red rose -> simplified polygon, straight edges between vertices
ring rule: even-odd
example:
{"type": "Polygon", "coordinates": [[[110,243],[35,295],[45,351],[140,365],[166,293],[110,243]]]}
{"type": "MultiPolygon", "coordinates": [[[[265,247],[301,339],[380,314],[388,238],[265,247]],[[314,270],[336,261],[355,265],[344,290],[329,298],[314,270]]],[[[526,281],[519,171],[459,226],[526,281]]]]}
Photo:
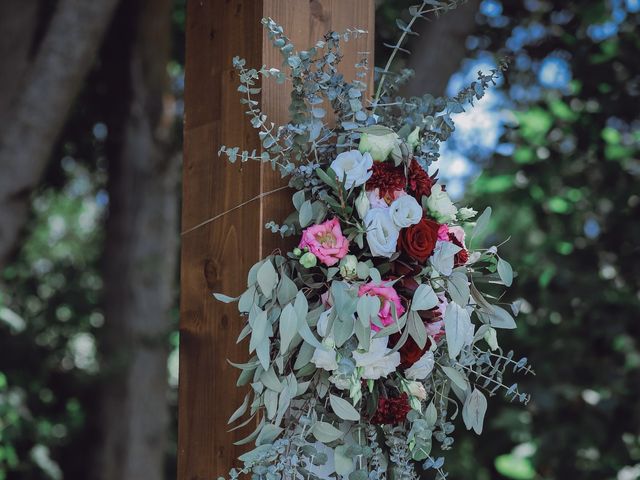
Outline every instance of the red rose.
{"type": "Polygon", "coordinates": [[[432,254],[435,248],[438,237],[438,230],[440,226],[438,223],[432,220],[423,218],[418,224],[409,227],[402,230],[400,234],[399,245],[401,250],[411,257],[419,262],[425,262],[432,254]]]}
{"type": "Polygon", "coordinates": [[[407,393],[403,393],[397,397],[379,397],[378,406],[376,411],[371,419],[371,423],[376,424],[399,424],[405,421],[410,408],[407,393]]]}
{"type": "Polygon", "coordinates": [[[409,190],[413,196],[419,200],[424,196],[429,196],[431,193],[431,189],[436,179],[431,178],[415,159],[412,159],[409,169],[409,179],[408,184],[409,190]]]}

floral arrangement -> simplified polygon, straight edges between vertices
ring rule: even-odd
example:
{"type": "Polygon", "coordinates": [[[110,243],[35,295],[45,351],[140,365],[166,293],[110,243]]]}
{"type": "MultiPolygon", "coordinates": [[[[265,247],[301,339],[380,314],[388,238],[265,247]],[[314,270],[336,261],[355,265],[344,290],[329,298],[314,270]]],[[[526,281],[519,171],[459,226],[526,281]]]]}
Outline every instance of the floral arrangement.
{"type": "Polygon", "coordinates": [[[499,256],[497,247],[473,249],[473,241],[488,227],[490,208],[479,216],[473,208],[456,206],[435,174],[428,175],[428,166],[437,159],[439,146],[453,131],[452,115],[480,98],[504,67],[493,70],[453,98],[424,97],[408,99],[393,96],[410,72],[390,73],[389,65],[415,20],[446,4],[426,1],[410,9],[411,22],[398,22],[403,32],[386,68],[379,72],[377,96],[367,104],[364,77],[369,66],[363,57],[356,80],[348,81],[339,72],[340,42],[365,33],[355,29],[342,34],[331,32],[310,50],[297,52],[278,24],[267,18],[263,22],[275,47],[282,52],[285,73],[276,68],[247,69],[243,59],[233,59],[241,81],[242,100],[263,144],[262,154],[222,146],[230,161],[267,161],[289,179],[294,211],[281,225],[269,221],[267,228],[286,237],[293,236],[297,246],[285,254],[275,253],[255,264],[248,273],[247,290],[236,298],[215,294],[220,301],[236,301],[245,323],[237,341],[248,339],[249,361],[233,365],[240,370],[237,386],[249,385],[249,392],[229,423],[245,418],[236,428],[258,423],[256,430],[238,444],[255,443],[255,448],[240,457],[244,466],[230,472],[231,479],[244,475],[269,479],[415,479],[424,470],[433,469],[444,479],[443,459],[434,454],[435,448],[449,449],[453,443],[454,419],[460,415],[465,426],[481,434],[488,397],[502,389],[511,398],[526,403],[528,396],[502,382],[505,369],[530,371],[526,359],[516,361],[499,347],[496,330],[515,328],[516,307],[502,303],[502,290],[513,283],[512,266],[499,256]],[[269,123],[255,98],[259,78],[289,79],[292,86],[291,121],[282,127],[269,123]],[[327,104],[332,108],[335,127],[325,122],[327,104]]]}

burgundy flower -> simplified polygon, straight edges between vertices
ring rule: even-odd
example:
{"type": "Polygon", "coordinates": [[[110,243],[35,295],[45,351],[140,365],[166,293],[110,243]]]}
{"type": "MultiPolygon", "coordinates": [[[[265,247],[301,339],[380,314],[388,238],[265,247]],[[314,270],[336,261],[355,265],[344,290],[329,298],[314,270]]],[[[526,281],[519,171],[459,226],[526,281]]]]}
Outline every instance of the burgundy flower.
{"type": "MultiPolygon", "coordinates": [[[[424,348],[420,348],[412,337],[408,337],[405,342],[399,350],[401,361],[399,367],[401,370],[405,370],[409,368],[421,358],[429,349],[431,345],[431,340],[427,339],[424,348]]],[[[428,330],[430,329],[429,325],[442,321],[442,313],[439,307],[433,307],[435,308],[425,311],[421,311],[419,314],[425,325],[428,330]]],[[[393,345],[398,342],[401,336],[401,335],[397,333],[390,336],[390,344],[393,345]]],[[[433,327],[437,328],[437,324],[432,326],[433,327]]],[[[438,336],[436,335],[435,339],[438,340],[438,336]]]]}
{"type": "Polygon", "coordinates": [[[452,233],[448,233],[449,241],[460,247],[462,249],[454,256],[454,266],[456,267],[461,266],[466,264],[469,258],[469,252],[465,249],[463,243],[452,233]]]}
{"type": "Polygon", "coordinates": [[[440,225],[436,222],[432,220],[424,218],[417,224],[401,230],[399,244],[400,249],[410,257],[419,262],[424,262],[433,254],[438,238],[438,232],[440,225]]]}
{"type": "Polygon", "coordinates": [[[366,190],[370,191],[378,188],[380,198],[387,198],[394,199],[394,192],[406,189],[406,179],[403,167],[397,167],[391,162],[374,162],[372,169],[372,175],[366,184],[366,190]]]}
{"type": "Polygon", "coordinates": [[[429,196],[431,193],[431,189],[435,182],[435,179],[429,176],[426,172],[415,159],[412,159],[409,169],[409,175],[408,188],[410,192],[416,199],[420,200],[424,196],[429,196]]]}
{"type": "Polygon", "coordinates": [[[380,397],[378,403],[378,407],[370,421],[374,424],[399,424],[405,421],[410,408],[407,393],[403,393],[396,397],[384,398],[386,397],[380,397]]]}

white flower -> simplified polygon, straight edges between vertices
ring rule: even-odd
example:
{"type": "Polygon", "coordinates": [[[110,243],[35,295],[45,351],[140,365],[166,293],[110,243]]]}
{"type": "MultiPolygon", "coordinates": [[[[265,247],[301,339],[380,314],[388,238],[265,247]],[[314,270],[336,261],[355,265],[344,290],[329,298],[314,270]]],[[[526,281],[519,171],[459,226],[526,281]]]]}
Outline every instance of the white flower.
{"type": "Polygon", "coordinates": [[[392,202],[389,208],[391,217],[395,225],[399,228],[405,228],[419,223],[422,218],[423,213],[422,208],[418,203],[415,198],[409,195],[403,195],[392,202]]]}
{"type": "Polygon", "coordinates": [[[434,367],[435,363],[434,355],[432,351],[428,351],[415,363],[412,366],[405,370],[405,375],[407,379],[414,380],[422,380],[428,377],[431,373],[434,367]]]}
{"type": "Polygon", "coordinates": [[[356,366],[363,368],[361,378],[375,380],[388,375],[396,370],[401,361],[399,352],[388,354],[391,350],[387,347],[388,343],[388,337],[371,339],[369,351],[365,353],[354,352],[353,357],[356,362],[356,366]]]}
{"type": "Polygon", "coordinates": [[[351,278],[356,276],[357,270],[357,265],[358,261],[356,255],[347,255],[342,258],[339,265],[339,269],[340,273],[343,278],[351,278]]]}
{"type": "Polygon", "coordinates": [[[399,136],[394,132],[383,135],[375,135],[364,133],[362,134],[359,145],[359,151],[364,153],[369,152],[374,161],[385,161],[398,143],[399,136]]]}
{"type": "Polygon", "coordinates": [[[434,218],[440,223],[449,223],[454,221],[457,213],[457,209],[445,191],[443,191],[440,184],[436,184],[432,187],[431,194],[427,199],[427,208],[434,218]]]}
{"type": "Polygon", "coordinates": [[[371,169],[373,164],[373,159],[369,153],[362,154],[359,150],[352,150],[339,154],[336,158],[330,165],[331,169],[336,173],[339,181],[342,181],[346,174],[345,188],[349,189],[355,187],[363,185],[371,177],[372,173],[371,169]]]}
{"type": "Polygon", "coordinates": [[[395,253],[397,243],[399,236],[399,230],[390,216],[388,208],[374,208],[369,211],[364,219],[367,231],[367,242],[373,256],[390,257],[395,253]]]}
{"type": "Polygon", "coordinates": [[[356,209],[361,219],[364,219],[369,210],[371,205],[367,194],[363,188],[360,193],[356,199],[355,202],[356,209]]]}
{"type": "Polygon", "coordinates": [[[338,369],[338,364],[336,358],[336,351],[332,348],[330,348],[323,340],[323,345],[325,345],[325,349],[319,348],[316,349],[310,361],[315,364],[317,368],[326,370],[327,371],[333,371],[338,369]]]}
{"type": "Polygon", "coordinates": [[[458,214],[460,221],[465,221],[470,219],[476,216],[478,212],[472,208],[467,207],[463,207],[459,209],[458,214]]]}
{"type": "Polygon", "coordinates": [[[412,396],[417,398],[420,400],[426,400],[427,394],[426,390],[424,386],[421,382],[413,381],[407,383],[407,387],[408,393],[412,396]]]}
{"type": "Polygon", "coordinates": [[[369,200],[369,204],[371,208],[388,208],[388,205],[385,200],[380,197],[379,192],[379,187],[367,192],[367,199],[369,200]]]}

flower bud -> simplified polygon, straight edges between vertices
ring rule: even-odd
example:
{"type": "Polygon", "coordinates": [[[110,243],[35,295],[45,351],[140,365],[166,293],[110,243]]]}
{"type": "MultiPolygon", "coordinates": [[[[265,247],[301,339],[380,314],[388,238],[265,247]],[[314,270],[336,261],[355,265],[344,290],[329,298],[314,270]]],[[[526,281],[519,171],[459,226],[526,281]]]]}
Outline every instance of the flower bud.
{"type": "Polygon", "coordinates": [[[421,382],[412,381],[407,383],[407,387],[408,393],[412,396],[417,398],[420,400],[426,400],[427,394],[426,390],[424,386],[421,382]]]}
{"type": "Polygon", "coordinates": [[[465,221],[470,219],[476,216],[478,212],[472,208],[467,207],[463,207],[459,209],[458,213],[458,217],[460,221],[465,221]]]}
{"type": "Polygon", "coordinates": [[[356,255],[347,255],[341,259],[339,266],[339,270],[342,277],[347,279],[355,277],[357,272],[357,267],[358,261],[356,255]]]}
{"type": "Polygon", "coordinates": [[[302,250],[299,248],[297,247],[293,249],[293,254],[298,257],[300,257],[302,254],[302,250]]]}
{"type": "Polygon", "coordinates": [[[495,329],[490,327],[484,334],[484,338],[487,343],[491,349],[492,350],[496,350],[498,347],[497,334],[495,329]]]}
{"type": "Polygon", "coordinates": [[[361,219],[364,219],[368,212],[370,207],[370,202],[366,193],[363,188],[355,201],[356,210],[361,219]]]}
{"type": "Polygon", "coordinates": [[[313,253],[309,252],[308,252],[301,256],[301,257],[299,261],[305,268],[311,268],[317,265],[317,258],[313,253]]]}
{"type": "Polygon", "coordinates": [[[412,152],[413,152],[420,142],[419,127],[416,127],[409,135],[406,142],[412,152]]]}
{"type": "Polygon", "coordinates": [[[360,152],[364,153],[369,152],[374,161],[385,161],[398,143],[398,136],[395,132],[382,135],[375,135],[363,133],[360,140],[359,147],[360,152]]]}

